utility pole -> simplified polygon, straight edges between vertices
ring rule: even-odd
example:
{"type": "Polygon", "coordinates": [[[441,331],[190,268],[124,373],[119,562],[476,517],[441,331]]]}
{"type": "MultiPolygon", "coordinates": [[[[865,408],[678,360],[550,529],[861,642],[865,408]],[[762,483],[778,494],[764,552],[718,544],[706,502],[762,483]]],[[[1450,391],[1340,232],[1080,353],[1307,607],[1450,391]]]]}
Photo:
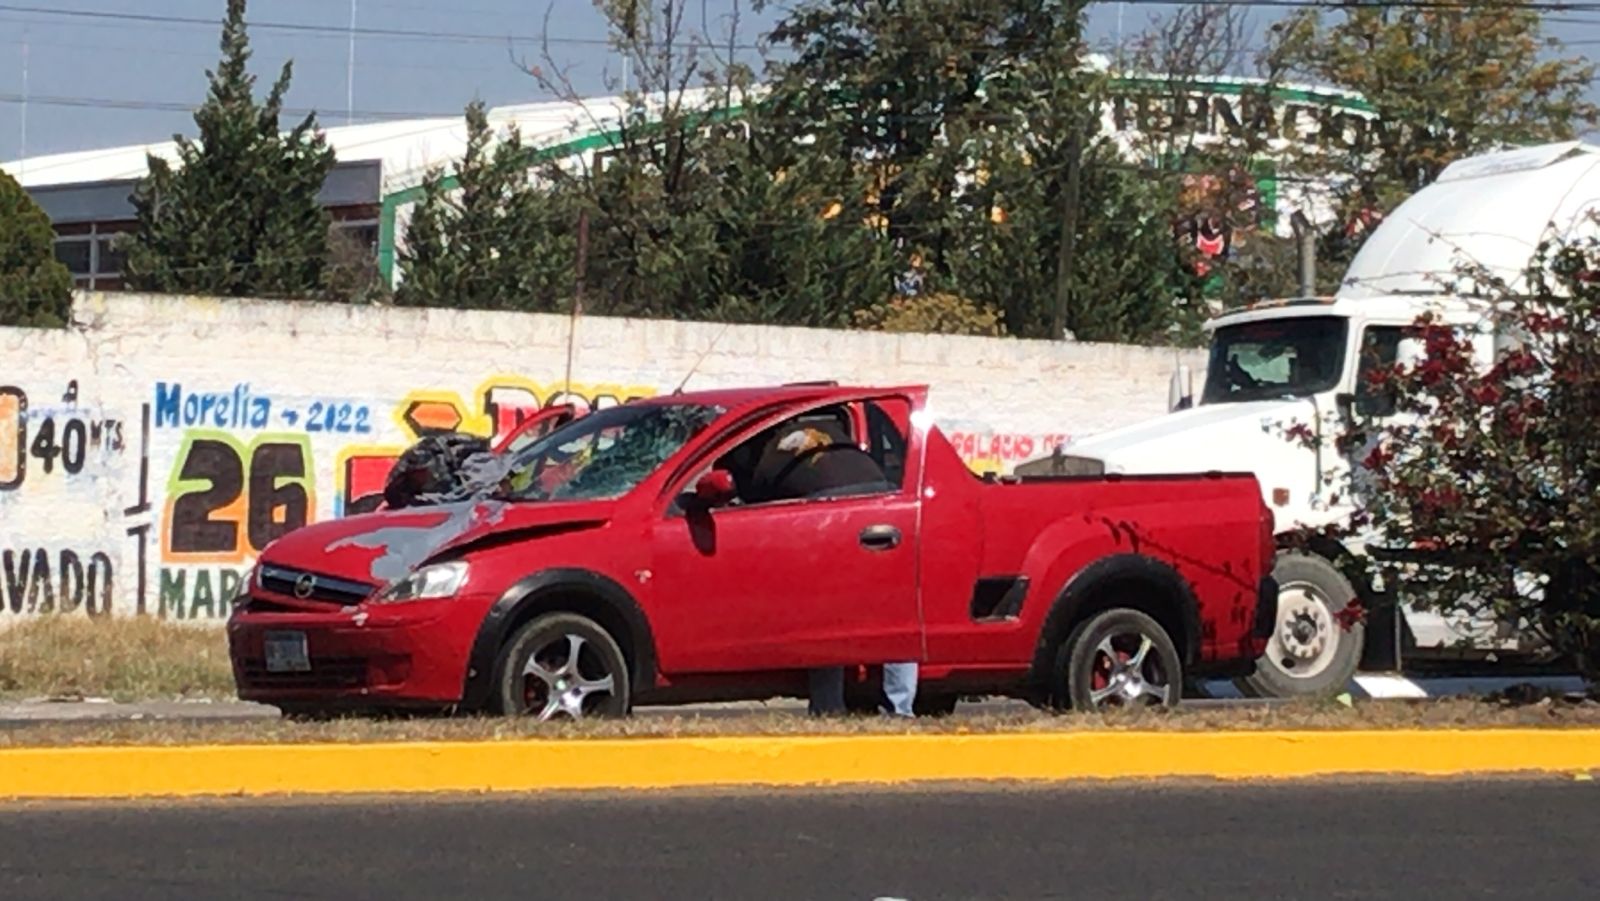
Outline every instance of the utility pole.
{"type": "Polygon", "coordinates": [[[28,156],[28,118],[30,94],[30,37],[28,28],[25,24],[23,32],[22,51],[22,96],[20,108],[20,123],[19,176],[26,175],[26,163],[28,156]]]}
{"type": "Polygon", "coordinates": [[[575,291],[569,327],[569,334],[564,393],[570,397],[572,385],[572,375],[576,330],[582,307],[586,286],[586,277],[589,237],[589,215],[587,207],[580,210],[577,231],[577,243],[575,267],[575,291]]]}
{"type": "Polygon", "coordinates": [[[1079,190],[1081,171],[1082,143],[1082,124],[1076,124],[1072,131],[1068,151],[1066,183],[1063,199],[1062,222],[1062,235],[1059,254],[1054,315],[1052,325],[1052,340],[1065,340],[1069,312],[1070,288],[1075,256],[1076,232],[1078,222],[1079,190]]]}
{"type": "Polygon", "coordinates": [[[348,42],[347,73],[347,107],[346,126],[353,124],[354,90],[356,45],[356,31],[358,20],[358,0],[351,0],[350,9],[350,20],[348,42]]]}
{"type": "Polygon", "coordinates": [[[1299,293],[1302,298],[1308,298],[1316,296],[1316,230],[1301,210],[1296,210],[1291,217],[1291,222],[1297,242],[1299,277],[1299,293]]]}

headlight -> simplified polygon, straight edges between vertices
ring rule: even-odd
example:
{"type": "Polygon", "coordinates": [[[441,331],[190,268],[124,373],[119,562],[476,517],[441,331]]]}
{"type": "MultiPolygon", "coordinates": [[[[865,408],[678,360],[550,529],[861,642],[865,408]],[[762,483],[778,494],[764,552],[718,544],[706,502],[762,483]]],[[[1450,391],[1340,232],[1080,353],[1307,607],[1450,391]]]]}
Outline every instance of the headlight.
{"type": "Polygon", "coordinates": [[[463,560],[426,566],[393,583],[374,598],[372,603],[395,603],[451,597],[457,593],[465,583],[468,575],[468,564],[463,560]]]}
{"type": "Polygon", "coordinates": [[[238,585],[229,601],[230,607],[239,607],[248,602],[252,590],[260,586],[261,572],[261,566],[258,561],[250,570],[238,585]]]}

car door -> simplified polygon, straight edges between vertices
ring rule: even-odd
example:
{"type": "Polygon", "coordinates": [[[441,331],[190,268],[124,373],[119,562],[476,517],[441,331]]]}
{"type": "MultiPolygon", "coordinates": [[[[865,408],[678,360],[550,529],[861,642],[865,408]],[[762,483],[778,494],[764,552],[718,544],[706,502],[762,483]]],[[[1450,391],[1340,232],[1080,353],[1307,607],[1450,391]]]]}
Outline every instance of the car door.
{"type": "MultiPolygon", "coordinates": [[[[874,490],[737,504],[693,514],[671,504],[655,525],[653,587],[658,603],[652,618],[663,673],[756,671],[920,659],[921,641],[916,582],[917,473],[899,461],[897,476],[874,490]]],[[[686,491],[715,462],[738,457],[740,443],[760,439],[747,432],[690,469],[680,488],[686,491]]],[[[857,402],[906,409],[912,404],[906,397],[868,397],[857,402]]],[[[829,407],[847,410],[835,400],[829,407]]]]}

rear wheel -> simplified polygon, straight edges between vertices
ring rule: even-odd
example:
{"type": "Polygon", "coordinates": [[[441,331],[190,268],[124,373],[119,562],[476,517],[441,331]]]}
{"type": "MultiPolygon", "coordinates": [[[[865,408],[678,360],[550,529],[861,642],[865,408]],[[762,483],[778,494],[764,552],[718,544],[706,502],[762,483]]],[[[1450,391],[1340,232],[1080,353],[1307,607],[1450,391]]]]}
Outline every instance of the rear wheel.
{"type": "Polygon", "coordinates": [[[1183,680],[1182,661],[1168,633],[1154,618],[1137,610],[1122,608],[1101,611],[1078,625],[1058,649],[1054,673],[1056,705],[1082,711],[1129,706],[1174,706],[1181,700],[1183,680]]]}
{"type": "Polygon", "coordinates": [[[1364,646],[1364,625],[1358,623],[1347,628],[1338,623],[1337,614],[1357,596],[1354,588],[1333,563],[1320,556],[1297,552],[1280,554],[1272,576],[1279,583],[1278,619],[1254,674],[1236,681],[1240,691],[1248,696],[1270,698],[1322,697],[1343,689],[1357,672],[1364,646]]]}
{"type": "Polygon", "coordinates": [[[531,716],[541,721],[625,716],[631,709],[631,686],[626,660],[617,642],[602,627],[586,617],[566,612],[539,616],[518,630],[502,651],[497,670],[495,700],[498,711],[511,716],[531,716]]]}

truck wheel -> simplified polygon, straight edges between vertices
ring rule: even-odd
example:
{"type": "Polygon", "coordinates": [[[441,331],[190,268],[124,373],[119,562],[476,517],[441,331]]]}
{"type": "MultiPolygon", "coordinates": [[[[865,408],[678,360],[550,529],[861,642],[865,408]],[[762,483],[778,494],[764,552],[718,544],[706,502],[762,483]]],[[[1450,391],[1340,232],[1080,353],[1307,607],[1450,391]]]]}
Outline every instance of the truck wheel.
{"type": "Polygon", "coordinates": [[[631,691],[627,662],[618,644],[602,627],[586,617],[568,613],[554,613],[539,616],[518,630],[502,651],[496,671],[494,702],[499,712],[514,716],[531,716],[541,721],[625,716],[630,711],[631,691]]]}
{"type": "Polygon", "coordinates": [[[1081,711],[1120,706],[1174,706],[1180,701],[1183,682],[1181,657],[1166,630],[1146,613],[1120,607],[1098,613],[1077,626],[1062,645],[1056,656],[1054,696],[1059,704],[1081,711]]]}
{"type": "Polygon", "coordinates": [[[1255,674],[1236,681],[1241,692],[1251,697],[1290,698],[1324,696],[1343,689],[1355,674],[1360,663],[1364,642],[1364,625],[1356,624],[1348,630],[1339,624],[1335,615],[1357,596],[1353,586],[1331,562],[1320,556],[1295,551],[1279,555],[1273,574],[1280,587],[1278,619],[1263,656],[1258,660],[1255,674]]]}

